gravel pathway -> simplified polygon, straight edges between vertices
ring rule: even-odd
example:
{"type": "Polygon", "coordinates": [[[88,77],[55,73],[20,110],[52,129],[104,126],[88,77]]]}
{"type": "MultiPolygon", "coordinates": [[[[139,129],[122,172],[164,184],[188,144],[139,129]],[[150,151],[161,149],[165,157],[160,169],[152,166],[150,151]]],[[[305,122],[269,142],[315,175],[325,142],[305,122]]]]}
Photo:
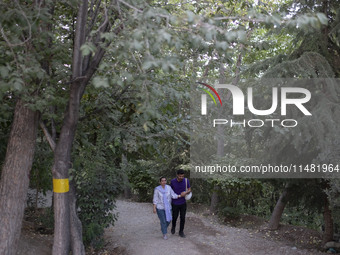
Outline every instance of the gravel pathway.
{"type": "MultiPolygon", "coordinates": [[[[107,229],[104,237],[111,247],[124,247],[127,255],[169,255],[178,254],[201,255],[242,255],[246,254],[259,255],[275,254],[286,255],[317,255],[326,254],[313,250],[300,250],[295,247],[288,246],[282,242],[269,240],[265,239],[253,231],[245,229],[235,228],[218,224],[216,218],[204,216],[194,213],[188,211],[187,215],[185,229],[186,238],[179,238],[178,233],[171,235],[169,225],[168,232],[169,240],[163,240],[157,215],[152,213],[152,204],[148,203],[140,203],[118,200],[117,203],[118,219],[114,226],[107,229]]],[[[176,226],[179,227],[179,218],[176,226]]]]}

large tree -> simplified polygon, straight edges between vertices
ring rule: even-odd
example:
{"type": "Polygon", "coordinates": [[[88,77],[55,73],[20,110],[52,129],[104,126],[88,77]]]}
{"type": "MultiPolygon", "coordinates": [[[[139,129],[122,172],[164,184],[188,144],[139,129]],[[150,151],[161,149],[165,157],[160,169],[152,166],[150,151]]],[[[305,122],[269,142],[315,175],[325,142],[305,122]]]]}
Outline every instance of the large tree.
{"type": "MultiPolygon", "coordinates": [[[[335,1],[320,1],[316,0],[304,3],[294,2],[286,6],[293,16],[305,14],[319,13],[322,24],[308,29],[300,30],[294,27],[280,27],[276,30],[282,39],[283,32],[288,32],[294,36],[287,45],[288,52],[284,54],[276,54],[272,57],[259,62],[249,69],[250,73],[266,78],[291,78],[296,77],[309,79],[314,78],[325,78],[319,82],[322,86],[321,91],[311,83],[309,89],[315,91],[314,98],[310,105],[315,116],[319,116],[317,122],[303,118],[299,119],[301,125],[288,135],[280,134],[272,130],[264,133],[263,138],[262,148],[266,148],[265,153],[268,161],[274,163],[284,163],[293,162],[297,164],[307,164],[312,162],[333,163],[335,158],[330,151],[338,151],[338,143],[339,131],[337,127],[339,122],[339,85],[331,79],[339,77],[340,64],[337,57],[340,51],[338,30],[339,24],[339,3],[335,1]]],[[[322,181],[317,182],[306,180],[283,180],[288,184],[283,190],[274,210],[268,227],[275,229],[279,226],[280,219],[286,204],[293,199],[294,194],[300,193],[296,200],[300,202],[307,201],[306,207],[313,208],[324,207],[325,230],[324,241],[331,240],[333,233],[331,212],[329,208],[329,203],[324,193],[329,184],[322,181]],[[311,206],[308,202],[307,196],[314,196],[318,197],[311,206]],[[311,191],[315,193],[305,191],[311,191]]],[[[308,20],[300,20],[300,25],[308,20]]]]}
{"type": "Polygon", "coordinates": [[[2,82],[1,83],[1,94],[6,101],[11,101],[16,104],[7,146],[6,154],[2,169],[0,187],[0,222],[1,226],[0,233],[0,254],[15,254],[15,250],[18,246],[18,242],[21,230],[21,226],[26,200],[27,189],[29,184],[30,172],[34,155],[39,113],[31,105],[29,100],[36,97],[39,93],[38,87],[46,81],[46,74],[47,70],[43,63],[46,63],[46,52],[42,52],[40,58],[36,58],[37,48],[42,46],[48,47],[49,41],[46,35],[48,24],[42,21],[50,14],[43,1],[32,2],[28,2],[24,5],[18,2],[3,1],[1,4],[1,13],[0,24],[2,39],[0,43],[1,60],[0,61],[2,82]],[[45,39],[37,40],[37,31],[40,31],[41,35],[45,39]]]}
{"type": "MultiPolygon", "coordinates": [[[[2,169],[1,188],[1,219],[2,223],[0,244],[1,254],[15,254],[16,243],[19,238],[29,179],[29,174],[33,159],[38,117],[38,110],[44,113],[44,105],[48,104],[48,97],[56,97],[47,92],[60,88],[60,82],[69,81],[63,88],[69,91],[69,98],[63,124],[55,150],[55,162],[52,170],[56,185],[60,183],[59,179],[63,179],[66,184],[68,177],[68,170],[70,166],[70,155],[78,117],[80,99],[103,57],[105,51],[103,47],[109,44],[100,36],[114,27],[112,23],[116,18],[112,6],[101,2],[92,2],[88,8],[88,1],[70,4],[71,10],[67,10],[66,5],[40,1],[22,3],[18,1],[12,2],[2,2],[2,18],[1,22],[2,44],[2,51],[9,63],[3,63],[1,75],[7,77],[7,91],[15,90],[11,97],[18,99],[8,145],[5,162],[2,169]],[[71,42],[73,37],[73,52],[72,72],[66,72],[62,78],[58,77],[69,60],[66,56],[59,65],[61,59],[58,53],[63,48],[61,42],[71,42]],[[92,50],[97,53],[83,57],[81,48],[86,41],[91,40],[92,50]],[[53,25],[53,19],[64,19],[75,22],[76,28],[70,23],[58,29],[53,25]],[[74,17],[72,10],[78,10],[78,14],[74,17]],[[62,37],[65,30],[69,37],[62,37]],[[52,38],[53,31],[59,33],[52,38]],[[72,73],[69,80],[66,73],[72,73]],[[55,8],[58,16],[53,16],[55,8]],[[16,189],[9,188],[16,184],[16,189]],[[46,96],[45,101],[40,101],[46,96]],[[41,48],[45,49],[39,53],[41,48]]],[[[55,238],[53,252],[57,254],[67,254],[70,246],[69,232],[71,233],[73,253],[78,254],[84,254],[84,249],[82,243],[80,223],[76,215],[75,195],[72,184],[69,193],[62,185],[59,191],[64,193],[55,193],[55,238]]],[[[121,30],[118,26],[115,32],[121,30]]]]}

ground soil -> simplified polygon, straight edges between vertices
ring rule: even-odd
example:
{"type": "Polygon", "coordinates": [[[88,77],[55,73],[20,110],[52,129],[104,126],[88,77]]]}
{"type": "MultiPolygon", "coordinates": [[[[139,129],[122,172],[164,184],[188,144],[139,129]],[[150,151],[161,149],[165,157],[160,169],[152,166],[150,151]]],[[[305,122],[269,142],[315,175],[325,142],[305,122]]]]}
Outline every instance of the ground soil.
{"type": "MultiPolygon", "coordinates": [[[[276,232],[266,229],[267,222],[260,218],[252,216],[241,216],[237,218],[226,218],[221,221],[217,216],[209,214],[206,207],[189,203],[185,227],[186,238],[178,237],[178,231],[173,235],[169,233],[169,239],[165,241],[162,237],[158,216],[152,212],[152,203],[140,203],[124,200],[117,200],[118,219],[114,226],[108,228],[105,232],[105,248],[100,251],[88,250],[87,254],[114,255],[152,255],[157,254],[170,255],[183,253],[193,255],[242,255],[246,254],[263,255],[267,254],[312,255],[326,254],[321,251],[321,236],[317,231],[295,226],[281,226],[276,232]]],[[[53,239],[52,235],[37,233],[33,223],[24,222],[18,255],[44,255],[51,254],[51,250],[53,239]]]]}
{"type": "Polygon", "coordinates": [[[168,234],[169,239],[163,241],[158,216],[152,213],[152,205],[148,203],[138,203],[127,201],[118,201],[117,206],[119,213],[119,218],[115,225],[107,230],[105,237],[108,243],[107,249],[124,248],[124,255],[130,255],[134,254],[145,255],[161,254],[165,255],[176,254],[180,251],[187,254],[235,255],[254,254],[281,254],[300,255],[309,254],[314,255],[321,254],[325,254],[318,250],[321,242],[321,236],[317,231],[295,226],[282,226],[276,231],[270,231],[266,228],[267,222],[260,218],[252,216],[243,216],[237,219],[225,219],[224,223],[216,216],[209,214],[207,208],[198,205],[188,204],[188,211],[186,221],[185,230],[186,238],[179,237],[177,230],[175,235],[168,234]]]}

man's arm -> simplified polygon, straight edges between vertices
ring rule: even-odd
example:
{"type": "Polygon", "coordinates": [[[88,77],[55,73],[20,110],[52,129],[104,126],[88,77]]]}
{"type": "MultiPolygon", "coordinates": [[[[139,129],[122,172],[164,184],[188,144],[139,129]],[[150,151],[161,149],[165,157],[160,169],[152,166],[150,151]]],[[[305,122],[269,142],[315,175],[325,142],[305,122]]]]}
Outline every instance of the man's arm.
{"type": "Polygon", "coordinates": [[[191,188],[190,183],[188,178],[187,181],[187,193],[188,195],[191,191],[191,188]]]}

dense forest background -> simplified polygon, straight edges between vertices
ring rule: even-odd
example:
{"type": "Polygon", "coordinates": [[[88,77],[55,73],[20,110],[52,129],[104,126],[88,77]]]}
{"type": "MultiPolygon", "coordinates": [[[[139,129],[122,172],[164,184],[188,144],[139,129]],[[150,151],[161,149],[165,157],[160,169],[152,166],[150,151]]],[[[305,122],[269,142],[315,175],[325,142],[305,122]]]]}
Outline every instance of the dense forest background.
{"type": "MultiPolygon", "coordinates": [[[[71,248],[74,254],[85,254],[84,245],[100,245],[104,228],[116,221],[116,215],[108,214],[115,206],[115,200],[120,194],[149,202],[159,176],[174,177],[176,169],[183,168],[190,172],[190,89],[195,82],[213,78],[222,81],[228,80],[236,84],[241,79],[284,78],[340,78],[340,2],[335,0],[219,1],[131,1],[127,0],[105,1],[3,0],[0,4],[0,158],[1,172],[0,197],[0,254],[15,254],[29,187],[44,192],[52,189],[53,180],[69,180],[69,192],[55,193],[49,216],[54,224],[53,254],[66,254],[71,248]]],[[[268,219],[270,229],[278,228],[280,222],[305,226],[322,231],[324,242],[332,240],[339,222],[339,199],[340,183],[338,179],[253,179],[220,177],[213,179],[192,179],[191,183],[195,194],[191,202],[208,204],[212,213],[224,215],[252,214],[268,219]]],[[[265,158],[269,162],[274,162],[283,155],[290,158],[303,149],[306,162],[318,159],[324,162],[337,162],[340,153],[339,132],[340,117],[339,98],[340,88],[332,83],[321,88],[313,107],[325,117],[318,123],[314,123],[293,142],[294,134],[286,136],[264,130],[242,130],[237,134],[228,135],[221,151],[228,151],[227,163],[237,157],[247,159],[251,150],[256,151],[252,158],[265,158]],[[269,139],[273,144],[262,147],[269,139]]]]}

